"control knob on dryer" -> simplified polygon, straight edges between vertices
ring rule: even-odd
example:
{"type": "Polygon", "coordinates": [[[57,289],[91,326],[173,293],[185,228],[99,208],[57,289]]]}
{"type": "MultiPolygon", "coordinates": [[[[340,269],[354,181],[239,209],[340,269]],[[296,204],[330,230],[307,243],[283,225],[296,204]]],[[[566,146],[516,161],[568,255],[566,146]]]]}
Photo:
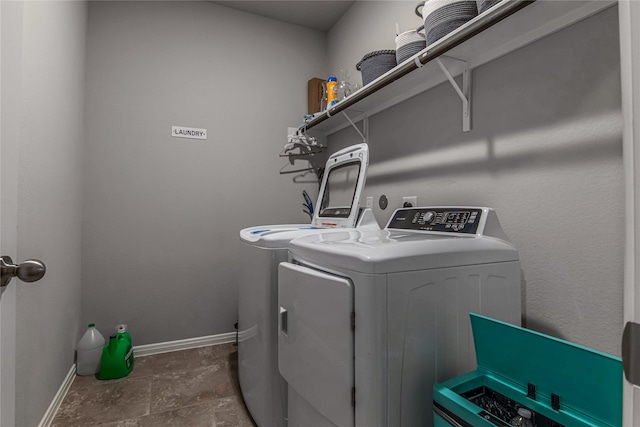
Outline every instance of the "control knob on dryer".
{"type": "Polygon", "coordinates": [[[431,222],[435,219],[436,215],[434,211],[427,211],[424,216],[424,220],[426,223],[430,223],[431,222]]]}

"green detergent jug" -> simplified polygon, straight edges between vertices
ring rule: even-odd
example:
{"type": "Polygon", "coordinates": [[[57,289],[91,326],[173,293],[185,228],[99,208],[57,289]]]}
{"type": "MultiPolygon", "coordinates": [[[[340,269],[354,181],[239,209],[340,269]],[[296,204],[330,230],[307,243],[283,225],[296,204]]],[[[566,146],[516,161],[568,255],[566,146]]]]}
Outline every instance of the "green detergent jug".
{"type": "Polygon", "coordinates": [[[133,349],[129,332],[119,332],[109,338],[109,342],[104,346],[101,360],[100,369],[98,376],[99,380],[104,380],[120,378],[127,376],[133,368],[134,364],[133,349]]]}
{"type": "MultiPolygon", "coordinates": [[[[116,335],[120,335],[119,334],[123,335],[126,340],[128,340],[129,343],[132,347],[132,340],[130,334],[126,331],[127,325],[125,324],[121,324],[117,326],[116,327],[116,335]]],[[[132,359],[133,361],[133,357],[132,355],[132,359]]]]}

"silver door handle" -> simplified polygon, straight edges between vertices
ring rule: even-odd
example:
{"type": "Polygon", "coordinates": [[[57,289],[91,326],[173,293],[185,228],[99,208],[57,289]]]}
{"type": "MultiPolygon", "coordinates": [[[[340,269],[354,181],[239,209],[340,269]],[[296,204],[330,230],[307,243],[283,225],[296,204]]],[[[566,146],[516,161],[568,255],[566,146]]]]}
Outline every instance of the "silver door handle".
{"type": "Polygon", "coordinates": [[[13,264],[13,260],[8,256],[0,256],[0,287],[4,287],[8,285],[13,277],[18,277],[21,281],[28,282],[34,282],[40,280],[45,275],[46,269],[44,263],[38,260],[27,260],[20,264],[16,265],[13,264]]]}

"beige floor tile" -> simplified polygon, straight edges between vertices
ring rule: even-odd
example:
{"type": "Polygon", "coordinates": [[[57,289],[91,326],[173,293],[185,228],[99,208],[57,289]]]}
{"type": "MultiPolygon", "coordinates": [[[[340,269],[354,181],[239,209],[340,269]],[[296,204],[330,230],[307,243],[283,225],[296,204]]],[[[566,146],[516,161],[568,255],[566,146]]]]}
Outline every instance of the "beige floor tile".
{"type": "Polygon", "coordinates": [[[222,344],[220,345],[210,346],[165,353],[148,356],[139,357],[135,359],[134,368],[130,375],[132,377],[141,377],[181,371],[185,371],[220,363],[220,361],[227,361],[231,358],[237,358],[237,352],[235,344],[222,344]]]}
{"type": "Polygon", "coordinates": [[[216,427],[214,415],[214,401],[206,403],[172,410],[156,414],[152,414],[134,419],[125,420],[107,424],[103,427],[199,427],[216,427]]]}
{"type": "Polygon", "coordinates": [[[226,363],[215,364],[182,372],[178,371],[158,375],[151,377],[151,413],[163,412],[167,410],[201,403],[219,398],[233,395],[235,391],[226,363]]]}
{"type": "Polygon", "coordinates": [[[226,398],[219,399],[214,401],[215,407],[214,407],[216,427],[256,427],[242,400],[239,396],[234,395],[226,398]]]}

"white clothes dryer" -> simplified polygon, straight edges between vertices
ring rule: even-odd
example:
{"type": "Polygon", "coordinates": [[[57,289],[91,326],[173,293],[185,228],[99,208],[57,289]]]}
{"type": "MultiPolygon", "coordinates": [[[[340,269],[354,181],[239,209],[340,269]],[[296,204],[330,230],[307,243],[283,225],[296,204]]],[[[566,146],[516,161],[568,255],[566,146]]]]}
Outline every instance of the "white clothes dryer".
{"type": "Polygon", "coordinates": [[[360,195],[364,186],[368,161],[368,148],[366,144],[358,144],[341,150],[330,156],[327,162],[318,200],[311,224],[268,225],[247,228],[240,231],[240,256],[242,266],[239,277],[238,334],[238,366],[240,387],[246,405],[255,422],[261,427],[283,427],[287,425],[286,420],[287,387],[278,370],[277,361],[277,284],[278,263],[288,260],[288,242],[297,237],[352,227],[361,227],[371,229],[380,229],[371,211],[359,209],[360,195]]]}
{"type": "Polygon", "coordinates": [[[385,229],[376,231],[352,230],[297,238],[290,242],[290,262],[280,263],[278,296],[279,314],[279,369],[288,385],[288,414],[290,427],[338,427],[429,426],[433,424],[432,385],[475,368],[475,357],[468,313],[472,311],[515,324],[521,323],[521,270],[517,251],[504,234],[494,211],[488,208],[453,207],[399,209],[395,211],[385,229]]]}

